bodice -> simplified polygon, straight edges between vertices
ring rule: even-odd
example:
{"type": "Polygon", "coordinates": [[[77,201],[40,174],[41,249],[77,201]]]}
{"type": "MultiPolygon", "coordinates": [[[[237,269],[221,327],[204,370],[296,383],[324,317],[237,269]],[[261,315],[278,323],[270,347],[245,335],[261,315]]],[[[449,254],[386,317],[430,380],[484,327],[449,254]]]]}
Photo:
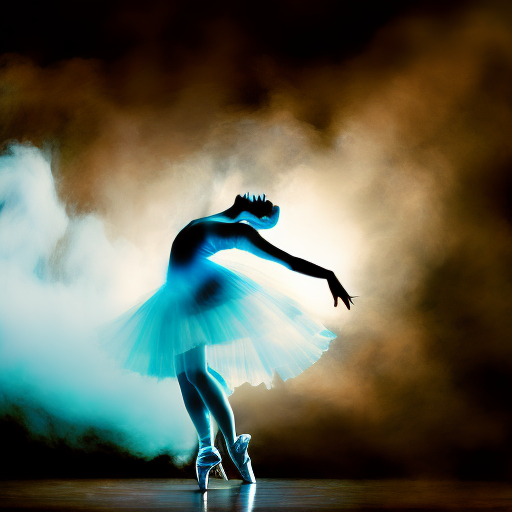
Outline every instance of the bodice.
{"type": "Polygon", "coordinates": [[[244,229],[254,229],[244,224],[230,224],[212,221],[202,221],[188,224],[176,237],[172,245],[167,278],[167,284],[184,299],[200,304],[211,303],[227,300],[228,296],[236,295],[232,282],[232,277],[228,277],[231,271],[207,259],[218,251],[235,248],[243,248],[244,229]],[[231,283],[228,288],[225,283],[231,283]]]}
{"type": "Polygon", "coordinates": [[[193,221],[179,232],[172,245],[169,264],[170,267],[183,269],[191,265],[196,265],[219,251],[229,249],[236,248],[247,250],[244,243],[247,237],[247,230],[254,230],[246,224],[234,223],[228,223],[212,221],[193,221]]]}

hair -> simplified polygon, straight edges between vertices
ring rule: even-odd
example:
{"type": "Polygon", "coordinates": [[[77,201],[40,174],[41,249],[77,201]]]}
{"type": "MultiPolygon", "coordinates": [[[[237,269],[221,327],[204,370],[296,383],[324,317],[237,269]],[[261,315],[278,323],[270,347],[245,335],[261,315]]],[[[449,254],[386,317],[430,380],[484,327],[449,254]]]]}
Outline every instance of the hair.
{"type": "Polygon", "coordinates": [[[245,196],[237,195],[235,199],[234,205],[238,207],[243,211],[246,211],[260,218],[271,215],[273,208],[273,203],[266,199],[265,194],[257,197],[248,193],[243,195],[245,196]]]}

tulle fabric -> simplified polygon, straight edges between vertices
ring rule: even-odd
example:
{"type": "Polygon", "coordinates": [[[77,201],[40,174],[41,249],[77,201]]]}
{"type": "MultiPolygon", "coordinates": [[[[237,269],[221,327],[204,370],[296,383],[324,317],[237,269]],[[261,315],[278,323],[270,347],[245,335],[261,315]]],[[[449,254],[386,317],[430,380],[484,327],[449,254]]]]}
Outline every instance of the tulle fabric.
{"type": "Polygon", "coordinates": [[[297,376],[317,360],[336,336],[322,325],[304,313],[295,301],[267,285],[263,286],[242,274],[205,259],[202,263],[185,268],[170,269],[167,282],[142,304],[130,310],[104,329],[101,336],[108,351],[116,357],[124,367],[142,374],[160,378],[176,377],[175,356],[200,345],[207,345],[208,364],[212,373],[218,377],[228,391],[246,382],[255,385],[263,383],[269,388],[276,373],[284,380],[297,376]]]}

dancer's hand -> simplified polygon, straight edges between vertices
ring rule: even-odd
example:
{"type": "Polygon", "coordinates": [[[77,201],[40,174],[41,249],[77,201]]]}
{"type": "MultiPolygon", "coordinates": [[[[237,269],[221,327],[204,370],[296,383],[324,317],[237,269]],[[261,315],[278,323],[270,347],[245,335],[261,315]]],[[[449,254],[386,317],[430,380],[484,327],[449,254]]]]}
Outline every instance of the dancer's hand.
{"type": "Polygon", "coordinates": [[[338,303],[338,299],[339,297],[350,311],[350,305],[353,304],[352,300],[353,296],[350,296],[336,277],[334,273],[332,273],[327,280],[329,287],[334,299],[334,306],[337,307],[338,303]]]}

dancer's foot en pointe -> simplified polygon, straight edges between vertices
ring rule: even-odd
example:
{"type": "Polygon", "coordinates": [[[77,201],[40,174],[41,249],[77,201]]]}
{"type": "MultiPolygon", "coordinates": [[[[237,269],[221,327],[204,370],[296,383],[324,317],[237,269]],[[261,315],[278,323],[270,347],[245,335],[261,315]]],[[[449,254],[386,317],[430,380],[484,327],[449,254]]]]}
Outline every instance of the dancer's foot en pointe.
{"type": "Polygon", "coordinates": [[[209,479],[209,474],[212,469],[217,468],[222,478],[227,480],[227,477],[222,466],[220,453],[218,451],[215,447],[208,446],[199,450],[196,462],[196,473],[199,486],[201,492],[206,492],[208,487],[209,479]]]}
{"type": "Polygon", "coordinates": [[[236,438],[235,442],[230,446],[228,446],[228,451],[244,482],[251,483],[257,483],[252,469],[251,460],[248,454],[248,447],[251,437],[249,434],[242,434],[236,438]]]}

